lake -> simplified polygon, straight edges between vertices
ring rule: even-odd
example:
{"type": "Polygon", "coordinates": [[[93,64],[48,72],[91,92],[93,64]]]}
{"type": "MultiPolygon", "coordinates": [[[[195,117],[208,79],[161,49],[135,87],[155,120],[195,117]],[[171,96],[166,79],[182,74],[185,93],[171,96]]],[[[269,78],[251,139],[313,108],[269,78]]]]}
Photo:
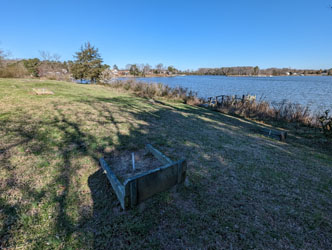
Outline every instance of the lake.
{"type": "Polygon", "coordinates": [[[326,76],[293,76],[271,77],[237,77],[215,76],[177,76],[175,77],[137,78],[137,80],[147,82],[156,82],[166,84],[172,87],[181,86],[197,92],[199,97],[209,97],[219,95],[241,95],[245,94],[256,95],[258,99],[264,98],[263,99],[270,102],[280,102],[284,100],[294,103],[298,103],[305,106],[309,106],[312,111],[323,111],[327,109],[332,109],[332,77],[326,76]]]}

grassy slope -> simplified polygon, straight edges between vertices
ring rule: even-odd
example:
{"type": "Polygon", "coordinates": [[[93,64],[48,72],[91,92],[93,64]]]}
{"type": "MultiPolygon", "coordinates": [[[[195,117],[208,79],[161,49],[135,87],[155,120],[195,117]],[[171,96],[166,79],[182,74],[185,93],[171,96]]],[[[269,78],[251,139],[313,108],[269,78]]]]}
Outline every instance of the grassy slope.
{"type": "Polygon", "coordinates": [[[203,109],[173,102],[153,103],[126,93],[114,92],[102,86],[92,86],[52,81],[0,80],[0,248],[82,248],[141,247],[170,249],[187,248],[283,248],[287,247],[304,248],[328,248],[332,243],[332,154],[317,151],[316,147],[304,146],[295,137],[284,143],[267,138],[254,132],[254,123],[203,109]],[[119,209],[119,204],[105,176],[98,166],[98,157],[116,150],[132,150],[143,147],[147,143],[151,143],[171,158],[177,159],[184,155],[188,160],[190,184],[178,193],[170,191],[157,195],[138,208],[124,212],[119,209]],[[56,93],[50,96],[36,96],[31,94],[31,89],[45,86],[56,93]]]}

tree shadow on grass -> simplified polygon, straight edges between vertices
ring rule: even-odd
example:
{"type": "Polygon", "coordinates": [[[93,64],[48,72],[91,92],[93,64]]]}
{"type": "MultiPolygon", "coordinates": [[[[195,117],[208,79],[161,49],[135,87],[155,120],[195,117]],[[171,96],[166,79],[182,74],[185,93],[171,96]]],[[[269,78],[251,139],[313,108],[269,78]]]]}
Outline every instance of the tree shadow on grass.
{"type": "MultiPolygon", "coordinates": [[[[88,100],[77,100],[76,103],[88,107],[86,111],[82,108],[71,113],[55,103],[53,118],[48,121],[41,120],[33,125],[21,118],[21,123],[12,120],[2,121],[1,128],[21,139],[13,147],[20,146],[29,154],[47,159],[57,152],[60,163],[50,181],[41,188],[35,190],[33,180],[20,180],[11,169],[17,170],[18,166],[12,164],[12,154],[5,155],[1,162],[7,166],[11,175],[1,190],[8,192],[13,186],[26,195],[27,202],[41,203],[46,199],[55,209],[52,215],[56,218],[49,234],[41,234],[40,240],[32,237],[33,247],[43,247],[47,241],[53,248],[92,248],[96,249],[127,248],[165,248],[169,249],[188,248],[250,248],[276,248],[281,245],[293,247],[310,246],[329,246],[330,222],[322,223],[321,218],[332,218],[328,209],[330,202],[327,190],[331,187],[326,176],[327,166],[323,165],[313,169],[314,161],[305,162],[296,156],[296,150],[290,146],[255,136],[246,122],[194,107],[168,104],[168,107],[137,98],[124,97],[110,98],[95,98],[89,97],[88,100]],[[117,150],[135,150],[143,147],[150,143],[174,160],[184,157],[188,159],[188,173],[190,185],[178,193],[169,191],[161,193],[146,201],[145,206],[122,212],[118,201],[106,177],[98,166],[99,157],[117,150]],[[80,162],[75,165],[72,161],[88,156],[91,160],[92,172],[87,179],[92,201],[90,214],[82,214],[77,221],[72,218],[71,212],[73,204],[77,205],[77,213],[84,202],[79,196],[80,189],[74,187],[73,180],[80,179],[80,171],[86,172],[80,162]],[[61,140],[53,140],[48,131],[41,130],[42,126],[61,134],[61,140]],[[92,131],[85,129],[80,122],[79,114],[85,114],[85,122],[90,122],[92,131]],[[324,205],[307,210],[306,204],[317,204],[317,193],[319,202],[324,205]],[[111,152],[104,150],[110,146],[111,152]]],[[[2,198],[1,203],[6,222],[2,229],[0,239],[4,248],[12,245],[10,238],[15,235],[13,229],[32,225],[23,223],[21,217],[30,208],[18,201],[12,204],[2,198]]],[[[11,152],[11,145],[0,148],[1,152],[11,152]]]]}
{"type": "MultiPolygon", "coordinates": [[[[114,193],[110,194],[111,188],[106,176],[99,170],[89,177],[89,185],[93,199],[93,215],[89,228],[94,234],[94,248],[167,248],[172,249],[189,247],[199,247],[226,248],[231,246],[240,248],[253,247],[276,247],[280,244],[296,247],[303,246],[298,241],[304,240],[302,233],[293,231],[292,225],[296,225],[305,231],[309,224],[317,229],[316,237],[306,237],[306,245],[327,246],[329,233],[310,220],[310,216],[302,214],[300,207],[304,209],[306,204],[301,201],[288,202],[294,195],[295,190],[300,189],[300,195],[310,203],[315,203],[315,190],[308,196],[308,185],[303,182],[309,173],[314,174],[310,169],[312,165],[301,166],[304,162],[296,157],[296,153],[291,146],[252,135],[252,124],[215,113],[208,113],[204,110],[193,108],[184,109],[174,106],[167,109],[159,107],[153,111],[146,110],[138,113],[135,105],[130,112],[126,103],[132,101],[124,98],[103,99],[102,102],[117,104],[138,120],[145,120],[147,125],[131,126],[129,134],[119,134],[119,148],[126,150],[128,145],[137,143],[139,148],[148,143],[153,144],[172,159],[187,158],[189,167],[188,174],[191,184],[179,193],[163,192],[146,201],[144,210],[140,207],[125,212],[121,211],[119,204],[114,193]],[[296,209],[297,217],[291,217],[286,213],[290,209],[296,209]],[[291,160],[298,165],[293,168],[288,165],[291,160]],[[266,224],[266,220],[273,220],[270,225],[266,224]],[[295,185],[291,179],[298,178],[295,185]],[[281,206],[283,211],[274,209],[281,206]],[[320,238],[321,242],[316,239],[321,232],[320,238]],[[248,147],[240,146],[247,143],[248,147]],[[96,225],[90,226],[97,221],[96,225]]],[[[317,166],[315,175],[322,180],[329,181],[317,173],[323,174],[326,168],[317,166]]],[[[328,200],[325,192],[322,202],[328,200]]],[[[312,180],[311,184],[320,185],[312,180]]],[[[331,216],[324,211],[325,216],[331,216]]],[[[93,102],[88,103],[93,106],[93,102]]]]}

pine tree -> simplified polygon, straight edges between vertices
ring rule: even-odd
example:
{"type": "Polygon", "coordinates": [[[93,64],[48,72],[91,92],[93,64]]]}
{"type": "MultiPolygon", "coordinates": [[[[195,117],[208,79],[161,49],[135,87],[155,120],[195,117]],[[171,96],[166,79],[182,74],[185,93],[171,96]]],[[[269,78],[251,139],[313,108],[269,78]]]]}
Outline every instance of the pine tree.
{"type": "Polygon", "coordinates": [[[39,67],[41,64],[40,60],[37,58],[33,58],[35,59],[31,59],[23,60],[23,62],[24,66],[33,77],[37,77],[41,76],[39,74],[39,67]]]}
{"type": "Polygon", "coordinates": [[[91,82],[95,82],[99,79],[100,75],[104,68],[103,67],[102,63],[103,61],[98,51],[98,49],[93,46],[88,42],[81,47],[80,52],[76,52],[74,58],[76,59],[71,67],[71,72],[73,76],[75,79],[86,80],[90,80],[91,82]]]}

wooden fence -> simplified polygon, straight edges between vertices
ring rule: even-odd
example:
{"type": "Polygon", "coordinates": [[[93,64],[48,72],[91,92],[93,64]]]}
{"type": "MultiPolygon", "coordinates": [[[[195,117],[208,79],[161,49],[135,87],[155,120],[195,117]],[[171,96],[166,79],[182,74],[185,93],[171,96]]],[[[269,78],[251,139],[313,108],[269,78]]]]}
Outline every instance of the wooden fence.
{"type": "Polygon", "coordinates": [[[208,96],[206,103],[210,106],[221,106],[225,103],[229,103],[234,104],[240,102],[244,103],[249,101],[250,102],[257,100],[255,95],[244,95],[240,96],[236,95],[232,96],[226,95],[217,95],[219,96],[209,97],[208,96]]]}

